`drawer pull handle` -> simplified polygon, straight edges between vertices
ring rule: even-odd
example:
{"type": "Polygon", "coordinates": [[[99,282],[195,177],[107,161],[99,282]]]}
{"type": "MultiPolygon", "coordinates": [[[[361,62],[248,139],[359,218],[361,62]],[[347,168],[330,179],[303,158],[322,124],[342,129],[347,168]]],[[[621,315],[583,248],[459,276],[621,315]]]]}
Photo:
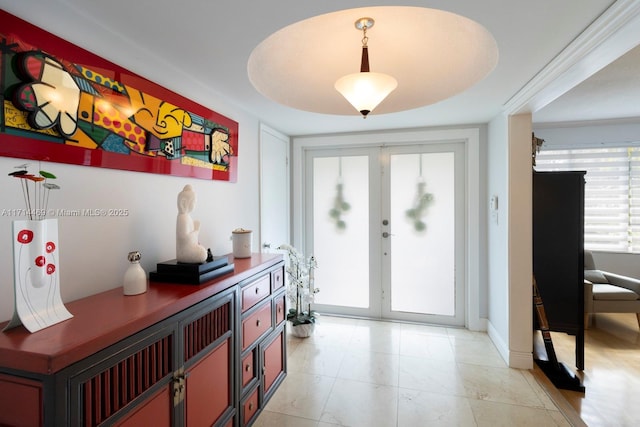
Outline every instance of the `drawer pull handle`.
{"type": "Polygon", "coordinates": [[[253,409],[253,402],[250,402],[248,407],[249,411],[252,411],[253,409]]]}
{"type": "Polygon", "coordinates": [[[259,319],[258,320],[257,318],[256,325],[258,328],[261,324],[261,320],[259,319]]]}
{"type": "Polygon", "coordinates": [[[255,289],[255,293],[258,294],[259,294],[259,287],[256,287],[255,289]]]}
{"type": "Polygon", "coordinates": [[[247,364],[245,368],[246,371],[249,372],[251,368],[251,365],[249,364],[247,364]]]}
{"type": "Polygon", "coordinates": [[[280,313],[282,312],[282,307],[280,306],[278,306],[277,312],[280,313]]]}

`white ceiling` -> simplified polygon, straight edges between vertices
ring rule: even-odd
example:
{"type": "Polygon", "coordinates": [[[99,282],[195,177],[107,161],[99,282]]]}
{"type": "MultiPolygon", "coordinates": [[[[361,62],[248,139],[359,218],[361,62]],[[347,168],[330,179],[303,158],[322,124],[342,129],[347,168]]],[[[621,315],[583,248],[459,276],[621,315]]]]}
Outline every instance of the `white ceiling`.
{"type": "Polygon", "coordinates": [[[563,95],[556,100],[540,110],[534,113],[533,118],[537,123],[548,123],[629,119],[637,119],[640,123],[640,46],[633,49],[563,95]]]}
{"type": "MultiPolygon", "coordinates": [[[[451,1],[447,0],[405,0],[402,5],[441,9],[465,16],[483,25],[496,39],[499,51],[498,65],[489,76],[461,94],[429,106],[398,113],[371,115],[365,120],[358,117],[321,114],[297,110],[277,104],[261,95],[250,83],[247,72],[247,62],[253,49],[271,34],[293,23],[318,15],[344,9],[389,5],[390,1],[336,0],[311,1],[297,0],[228,0],[111,0],[102,2],[81,0],[0,0],[1,8],[188,97],[198,94],[197,101],[225,115],[224,103],[241,108],[282,132],[294,135],[485,123],[504,110],[508,103],[615,1],[611,0],[482,0],[451,1]]],[[[636,101],[639,76],[633,72],[638,59],[625,57],[611,67],[614,77],[607,71],[601,73],[548,106],[534,113],[534,120],[546,122],[621,117],[640,117],[640,103],[616,100],[611,93],[636,101]],[[621,82],[633,83],[632,89],[618,87],[621,82]]],[[[636,0],[618,0],[618,4],[636,2],[636,0]]]]}

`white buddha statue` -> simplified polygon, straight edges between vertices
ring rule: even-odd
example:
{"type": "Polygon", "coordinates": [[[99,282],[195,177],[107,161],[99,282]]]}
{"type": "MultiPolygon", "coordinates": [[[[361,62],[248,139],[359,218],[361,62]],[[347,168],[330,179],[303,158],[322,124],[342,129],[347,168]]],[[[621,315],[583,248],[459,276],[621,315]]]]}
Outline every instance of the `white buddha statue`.
{"type": "Polygon", "coordinates": [[[194,209],[196,202],[196,194],[190,185],[185,185],[184,189],[178,194],[177,202],[178,212],[176,228],[176,258],[178,262],[191,263],[201,263],[207,260],[208,253],[206,248],[199,244],[198,237],[200,226],[200,221],[191,219],[190,212],[194,209]]]}

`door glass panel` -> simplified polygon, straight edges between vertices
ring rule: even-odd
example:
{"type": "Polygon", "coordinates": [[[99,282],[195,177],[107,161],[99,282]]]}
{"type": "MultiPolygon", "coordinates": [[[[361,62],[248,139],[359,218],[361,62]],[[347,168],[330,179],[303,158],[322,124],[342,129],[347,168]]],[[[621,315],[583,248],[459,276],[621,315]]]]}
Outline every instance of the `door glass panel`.
{"type": "Polygon", "coordinates": [[[391,311],[450,316],[455,316],[455,206],[454,153],[450,152],[441,153],[395,154],[390,156],[390,205],[391,311]]]}
{"type": "Polygon", "coordinates": [[[318,267],[315,271],[316,286],[321,290],[314,299],[317,304],[363,308],[369,308],[369,156],[344,156],[342,157],[314,157],[313,162],[313,253],[318,261],[318,267]]]}

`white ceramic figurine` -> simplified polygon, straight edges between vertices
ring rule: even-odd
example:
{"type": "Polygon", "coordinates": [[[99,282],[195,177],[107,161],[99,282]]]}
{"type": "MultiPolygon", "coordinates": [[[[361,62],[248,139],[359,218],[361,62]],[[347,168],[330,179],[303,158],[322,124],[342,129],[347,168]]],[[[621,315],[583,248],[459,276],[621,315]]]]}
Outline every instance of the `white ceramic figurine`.
{"type": "Polygon", "coordinates": [[[185,185],[184,189],[178,194],[177,202],[178,210],[176,233],[176,258],[178,262],[191,263],[201,263],[207,260],[207,249],[199,244],[198,238],[200,226],[200,222],[191,218],[190,213],[194,209],[196,202],[196,194],[190,185],[185,185]]]}

